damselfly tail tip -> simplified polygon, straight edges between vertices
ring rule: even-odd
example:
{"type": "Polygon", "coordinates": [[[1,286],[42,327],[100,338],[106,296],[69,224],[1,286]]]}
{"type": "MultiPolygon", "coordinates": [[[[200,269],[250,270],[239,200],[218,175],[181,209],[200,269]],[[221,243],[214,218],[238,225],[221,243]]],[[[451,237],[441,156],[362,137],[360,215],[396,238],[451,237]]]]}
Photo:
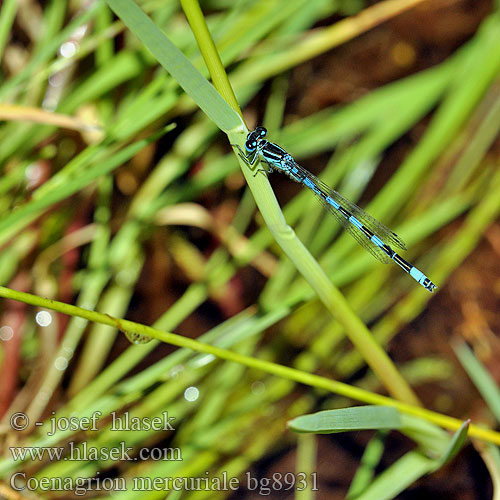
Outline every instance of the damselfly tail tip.
{"type": "Polygon", "coordinates": [[[427,278],[427,282],[424,283],[424,287],[433,294],[434,291],[437,287],[434,283],[427,278]]]}

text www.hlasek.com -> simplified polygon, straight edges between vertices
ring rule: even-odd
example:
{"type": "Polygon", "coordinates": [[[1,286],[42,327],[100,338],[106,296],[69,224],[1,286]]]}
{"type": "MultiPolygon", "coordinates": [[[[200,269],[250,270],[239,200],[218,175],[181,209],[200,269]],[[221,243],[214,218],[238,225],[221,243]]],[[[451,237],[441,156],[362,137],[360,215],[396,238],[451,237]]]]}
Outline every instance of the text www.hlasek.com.
{"type": "Polygon", "coordinates": [[[79,443],[69,442],[67,447],[10,447],[11,455],[14,461],[23,461],[27,460],[36,461],[41,461],[45,459],[52,461],[57,461],[61,460],[74,461],[108,460],[119,461],[140,461],[144,460],[163,461],[183,461],[181,448],[155,448],[149,449],[143,448],[139,450],[137,456],[132,456],[133,447],[126,447],[125,442],[120,442],[118,446],[109,448],[88,446],[86,442],[79,443]]]}

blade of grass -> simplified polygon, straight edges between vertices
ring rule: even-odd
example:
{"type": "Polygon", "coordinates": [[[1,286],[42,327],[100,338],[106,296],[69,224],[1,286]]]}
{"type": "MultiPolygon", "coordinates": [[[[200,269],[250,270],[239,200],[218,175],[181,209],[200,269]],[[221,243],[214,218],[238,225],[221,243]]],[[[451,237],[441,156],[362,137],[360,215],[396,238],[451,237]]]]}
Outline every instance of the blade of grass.
{"type": "Polygon", "coordinates": [[[0,120],[27,121],[52,125],[63,128],[85,131],[94,130],[101,130],[98,125],[89,123],[74,117],[49,111],[34,107],[5,104],[0,104],[0,120]]]}
{"type": "Polygon", "coordinates": [[[375,479],[355,500],[391,500],[413,483],[418,479],[432,471],[436,462],[417,451],[411,451],[403,456],[375,479]]]}
{"type": "Polygon", "coordinates": [[[498,447],[493,445],[487,445],[484,447],[479,447],[481,455],[487,467],[490,474],[491,480],[493,484],[493,495],[492,500],[500,500],[500,451],[498,447]]]}
{"type": "Polygon", "coordinates": [[[479,391],[498,422],[500,422],[500,391],[497,384],[490,374],[483,365],[476,357],[471,349],[463,342],[453,342],[452,346],[459,360],[476,387],[479,391]]]}
{"type": "Polygon", "coordinates": [[[360,406],[331,410],[327,410],[307,415],[302,415],[288,422],[288,426],[292,431],[303,433],[325,434],[345,432],[370,429],[399,429],[402,424],[399,413],[396,408],[380,406],[360,406]]]}
{"type": "Polygon", "coordinates": [[[129,29],[136,34],[158,61],[174,78],[183,89],[221,130],[228,132],[238,130],[243,131],[243,124],[241,118],[227,103],[215,89],[191,63],[181,51],[175,46],[140,8],[132,0],[106,0],[111,9],[118,15],[129,29]]]}
{"type": "Polygon", "coordinates": [[[14,21],[19,3],[17,0],[5,0],[2,5],[0,13],[0,60],[2,59],[7,40],[11,31],[14,21]]]}
{"type": "Polygon", "coordinates": [[[297,445],[296,474],[306,478],[306,487],[295,492],[295,500],[314,500],[316,490],[313,490],[313,475],[317,470],[317,440],[316,436],[307,434],[298,436],[297,445]]]}
{"type": "Polygon", "coordinates": [[[375,472],[375,468],[379,465],[385,446],[385,439],[388,433],[387,431],[380,431],[375,434],[366,447],[362,457],[361,462],[352,481],[346,497],[347,500],[354,500],[367,488],[374,478],[375,472]]]}
{"type": "MultiPolygon", "coordinates": [[[[73,316],[77,316],[91,321],[114,327],[123,332],[148,336],[173,345],[213,355],[221,359],[238,363],[284,378],[341,395],[370,404],[394,407],[403,413],[419,417],[448,429],[457,430],[462,426],[463,422],[457,419],[422,408],[408,404],[377,394],[333,380],[260,359],[246,356],[172,333],[163,331],[127,320],[57,301],[43,298],[27,293],[14,290],[4,287],[0,287],[0,297],[19,301],[31,305],[56,311],[73,316]]],[[[500,445],[500,433],[487,428],[471,425],[469,429],[469,436],[500,445]]]]}

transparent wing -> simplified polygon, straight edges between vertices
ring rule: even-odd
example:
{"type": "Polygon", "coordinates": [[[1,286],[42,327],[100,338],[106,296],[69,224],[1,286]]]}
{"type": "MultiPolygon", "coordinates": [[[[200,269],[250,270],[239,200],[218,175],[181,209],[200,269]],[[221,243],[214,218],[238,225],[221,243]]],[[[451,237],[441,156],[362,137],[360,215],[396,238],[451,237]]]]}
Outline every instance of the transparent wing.
{"type": "Polygon", "coordinates": [[[358,206],[357,205],[341,196],[338,192],[329,187],[319,179],[315,178],[320,184],[321,189],[325,189],[329,196],[331,197],[341,205],[348,211],[352,213],[356,218],[376,235],[385,243],[393,247],[406,251],[407,249],[406,245],[400,237],[389,228],[376,219],[371,216],[358,206]]]}
{"type": "MultiPolygon", "coordinates": [[[[355,204],[346,199],[315,176],[299,165],[295,163],[298,171],[314,183],[318,188],[329,196],[367,228],[382,240],[386,244],[406,251],[406,246],[401,238],[380,222],[376,220],[355,204]]],[[[372,254],[375,258],[384,263],[390,262],[390,257],[376,245],[372,241],[347,219],[334,207],[327,202],[320,196],[316,197],[324,206],[356,240],[360,245],[372,254]]]]}

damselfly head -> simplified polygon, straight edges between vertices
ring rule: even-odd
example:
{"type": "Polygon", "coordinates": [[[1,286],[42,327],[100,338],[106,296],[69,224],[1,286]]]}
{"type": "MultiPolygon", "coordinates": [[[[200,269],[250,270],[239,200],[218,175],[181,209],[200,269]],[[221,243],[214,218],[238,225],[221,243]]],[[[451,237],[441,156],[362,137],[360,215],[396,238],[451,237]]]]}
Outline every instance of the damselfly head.
{"type": "Polygon", "coordinates": [[[255,151],[260,140],[267,134],[267,130],[263,127],[258,127],[247,135],[247,139],[245,145],[246,150],[251,153],[255,151]]]}

